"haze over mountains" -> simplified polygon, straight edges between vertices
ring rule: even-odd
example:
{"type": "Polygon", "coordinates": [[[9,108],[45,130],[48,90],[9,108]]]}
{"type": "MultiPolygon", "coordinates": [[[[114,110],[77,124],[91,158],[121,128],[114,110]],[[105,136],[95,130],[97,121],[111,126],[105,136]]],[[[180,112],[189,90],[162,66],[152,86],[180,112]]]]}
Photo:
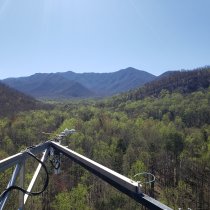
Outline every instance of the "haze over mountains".
{"type": "MultiPolygon", "coordinates": [[[[199,90],[203,90],[209,88],[210,84],[210,67],[205,67],[196,70],[188,71],[172,71],[166,72],[157,77],[138,70],[131,69],[127,69],[116,72],[117,76],[113,73],[101,74],[105,77],[103,79],[100,74],[94,73],[77,74],[73,72],[50,74],[36,74],[29,77],[15,78],[6,79],[7,82],[14,86],[18,86],[23,92],[45,98],[61,98],[61,94],[63,98],[84,97],[96,96],[94,89],[102,91],[102,86],[108,92],[113,94],[117,91],[125,90],[125,93],[121,94],[112,101],[118,104],[117,100],[120,104],[122,101],[139,100],[149,96],[158,97],[162,90],[166,90],[170,93],[176,91],[184,94],[193,92],[199,90]],[[137,73],[145,75],[147,80],[153,78],[155,78],[142,86],[140,85],[145,82],[137,73]],[[132,83],[139,86],[132,91],[126,91],[126,89],[133,88],[132,83]],[[80,83],[77,80],[83,81],[92,91],[85,87],[80,83]],[[114,84],[119,84],[122,86],[117,86],[114,90],[114,84]],[[106,88],[106,84],[111,86],[106,88]],[[132,74],[128,74],[130,70],[132,74]],[[109,74],[114,75],[113,78],[109,74]],[[23,91],[24,87],[27,91],[23,91]]],[[[32,97],[20,92],[19,91],[0,82],[0,116],[12,116],[15,112],[45,108],[49,108],[49,106],[39,102],[32,97]]]]}
{"type": "Polygon", "coordinates": [[[137,95],[134,97],[139,98],[152,94],[159,94],[163,88],[170,91],[177,89],[183,92],[191,92],[199,89],[200,88],[208,88],[210,83],[210,68],[209,66],[189,71],[168,71],[159,76],[155,76],[147,72],[129,67],[112,73],[75,73],[71,71],[59,73],[37,73],[29,77],[9,78],[1,81],[5,84],[19,91],[36,98],[55,99],[83,98],[111,96],[115,94],[122,93],[132,90],[130,95],[137,95]]]}
{"type": "Polygon", "coordinates": [[[4,83],[24,93],[32,96],[38,98],[72,98],[79,97],[77,98],[96,97],[110,96],[112,95],[130,90],[141,86],[148,82],[153,80],[157,77],[147,72],[135,69],[135,68],[130,67],[111,73],[77,73],[70,71],[62,73],[37,73],[31,76],[27,77],[13,78],[9,78],[1,81],[4,83]]]}

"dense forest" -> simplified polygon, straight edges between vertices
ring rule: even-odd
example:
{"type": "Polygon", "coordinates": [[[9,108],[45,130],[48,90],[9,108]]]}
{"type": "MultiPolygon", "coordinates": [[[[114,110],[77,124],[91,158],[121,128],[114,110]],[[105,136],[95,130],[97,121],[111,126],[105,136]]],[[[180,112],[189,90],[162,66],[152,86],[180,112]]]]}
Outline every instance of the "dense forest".
{"type": "MultiPolygon", "coordinates": [[[[146,171],[155,175],[156,179],[155,183],[142,185],[144,192],[174,209],[185,208],[204,210],[210,209],[210,102],[209,69],[190,72],[181,72],[173,76],[165,77],[155,83],[151,83],[142,88],[123,95],[101,101],[90,100],[72,101],[54,104],[51,109],[29,110],[17,113],[11,117],[0,118],[0,160],[19,151],[24,148],[48,140],[67,128],[76,129],[76,133],[66,138],[64,144],[70,148],[124,175],[134,179],[135,174],[146,171]],[[50,136],[45,135],[52,132],[50,136]],[[191,83],[196,87],[191,87],[191,83]]],[[[52,166],[47,162],[50,174],[50,183],[48,189],[40,196],[30,198],[26,208],[63,210],[67,209],[88,210],[126,209],[144,209],[141,205],[116,190],[112,187],[71,161],[62,156],[61,171],[59,175],[54,175],[52,166]]],[[[6,186],[11,169],[0,174],[0,190],[2,191],[6,186]]],[[[12,192],[6,209],[14,209],[17,205],[17,192],[12,192]]],[[[31,178],[34,164],[28,161],[27,181],[31,178]]],[[[42,183],[42,177],[37,184],[38,190],[42,183]]]]}
{"type": "Polygon", "coordinates": [[[186,93],[190,93],[199,90],[205,89],[209,87],[210,81],[210,66],[205,66],[207,67],[200,68],[193,70],[188,70],[177,71],[167,72],[162,75],[161,75],[155,80],[146,84],[143,88],[138,88],[138,89],[127,94],[123,95],[126,96],[126,100],[137,100],[142,99],[145,97],[150,96],[152,95],[157,97],[163,89],[167,89],[170,93],[175,91],[178,92],[185,94],[186,93]]]}
{"type": "Polygon", "coordinates": [[[36,100],[32,97],[27,95],[12,88],[0,82],[0,117],[12,116],[21,111],[32,110],[47,108],[51,108],[51,105],[41,103],[41,102],[36,100]]]}

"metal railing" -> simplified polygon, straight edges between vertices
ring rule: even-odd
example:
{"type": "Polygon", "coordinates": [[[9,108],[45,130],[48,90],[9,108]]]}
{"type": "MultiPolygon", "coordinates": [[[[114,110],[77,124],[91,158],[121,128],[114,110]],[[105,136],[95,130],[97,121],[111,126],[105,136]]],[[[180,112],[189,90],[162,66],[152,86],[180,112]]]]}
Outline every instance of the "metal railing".
{"type": "MultiPolygon", "coordinates": [[[[25,174],[25,161],[32,157],[27,153],[29,152],[35,155],[43,153],[41,160],[44,163],[51,154],[58,153],[63,154],[89,171],[108,183],[123,193],[127,195],[149,209],[154,209],[171,210],[171,208],[152,198],[142,192],[139,183],[124,176],[96,162],[74,151],[69,149],[64,146],[60,145],[60,142],[52,141],[47,141],[47,142],[28,148],[27,150],[17,154],[9,157],[0,161],[0,172],[4,171],[9,168],[15,166],[12,176],[7,186],[7,188],[15,185],[18,175],[19,177],[19,186],[22,187],[24,186],[25,174]]],[[[34,185],[41,169],[42,165],[43,164],[39,163],[35,171],[27,190],[27,192],[31,192],[34,185]]],[[[23,210],[29,195],[29,193],[23,193],[21,190],[19,193],[19,210],[23,210]]],[[[0,210],[4,209],[4,207],[11,192],[7,192],[4,196],[0,198],[0,210]]],[[[65,134],[63,131],[63,137],[65,134]]],[[[60,135],[59,138],[63,138],[60,135]]]]}

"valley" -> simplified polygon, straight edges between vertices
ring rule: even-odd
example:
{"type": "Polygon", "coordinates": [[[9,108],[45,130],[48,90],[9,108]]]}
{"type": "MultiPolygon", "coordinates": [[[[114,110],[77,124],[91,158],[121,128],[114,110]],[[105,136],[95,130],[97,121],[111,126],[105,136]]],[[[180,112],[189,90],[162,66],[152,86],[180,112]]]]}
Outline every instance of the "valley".
{"type": "MultiPolygon", "coordinates": [[[[110,97],[97,100],[92,99],[57,101],[44,106],[34,107],[28,107],[24,99],[20,105],[17,99],[24,96],[9,87],[7,91],[15,91],[14,95],[10,92],[5,93],[6,99],[1,102],[1,109],[5,110],[0,119],[0,155],[1,159],[14,154],[23,148],[43,142],[55,136],[66,128],[75,129],[77,132],[66,138],[65,142],[68,147],[132,179],[138,173],[146,171],[155,175],[156,181],[153,185],[143,184],[144,192],[174,209],[182,208],[201,209],[208,209],[210,205],[209,195],[210,173],[210,69],[204,68],[191,71],[181,72],[176,72],[158,80],[153,80],[141,87],[110,97]],[[11,114],[6,108],[9,104],[8,109],[13,106],[16,111],[11,114]],[[9,100],[10,95],[15,100],[9,100]],[[47,135],[44,133],[52,133],[47,135]]],[[[116,190],[68,159],[62,156],[61,174],[55,175],[49,162],[50,181],[48,189],[42,196],[29,198],[26,208],[43,209],[84,209],[91,210],[122,209],[126,210],[135,209],[144,209],[139,204],[116,190]]],[[[7,209],[13,209],[17,204],[18,196],[17,192],[12,192],[11,198],[8,203],[7,209]]],[[[1,181],[0,186],[1,192],[4,188],[10,171],[0,174],[1,181]]],[[[31,170],[27,171],[27,176],[31,176],[32,166],[29,161],[28,165],[31,170]]],[[[37,104],[36,100],[25,96],[30,102],[37,104]]],[[[42,178],[37,183],[39,188],[42,184],[42,178]]],[[[6,86],[2,85],[1,95],[6,86]]]]}

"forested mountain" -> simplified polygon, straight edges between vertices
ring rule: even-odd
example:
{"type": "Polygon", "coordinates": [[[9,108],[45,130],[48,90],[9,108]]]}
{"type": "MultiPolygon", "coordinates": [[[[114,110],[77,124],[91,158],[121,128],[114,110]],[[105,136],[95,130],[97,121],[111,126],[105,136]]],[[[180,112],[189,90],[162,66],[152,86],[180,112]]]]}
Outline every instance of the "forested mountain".
{"type": "Polygon", "coordinates": [[[17,113],[21,111],[31,110],[34,109],[42,108],[45,106],[40,102],[36,101],[35,99],[20,92],[14,89],[9,87],[4,84],[0,83],[0,117],[5,116],[10,116],[17,113]]]}
{"type": "Polygon", "coordinates": [[[177,71],[167,72],[162,75],[161,75],[154,80],[154,81],[146,83],[144,86],[134,91],[131,91],[126,95],[125,100],[129,99],[130,100],[136,100],[145,98],[147,96],[158,96],[163,89],[168,91],[171,93],[175,91],[182,93],[190,93],[199,90],[205,89],[209,87],[210,83],[210,67],[204,67],[206,68],[195,69],[197,70],[185,71],[177,71]]]}
{"type": "Polygon", "coordinates": [[[124,92],[130,89],[141,86],[146,83],[154,79],[156,77],[155,76],[147,72],[135,69],[136,68],[128,67],[130,68],[123,69],[116,72],[110,73],[89,73],[77,74],[73,72],[67,72],[62,74],[65,78],[72,79],[79,82],[93,91],[96,91],[96,93],[104,95],[111,95],[117,93],[124,92]]]}
{"type": "Polygon", "coordinates": [[[144,71],[141,71],[130,67],[116,72],[110,73],[75,73],[70,71],[62,73],[52,73],[48,74],[38,73],[28,77],[16,78],[10,78],[3,80],[4,83],[18,90],[35,97],[48,98],[62,98],[81,97],[88,98],[86,97],[103,96],[109,96],[117,93],[124,92],[137,87],[141,86],[147,82],[154,80],[155,76],[144,71]]]}
{"type": "Polygon", "coordinates": [[[75,81],[67,79],[64,77],[58,74],[54,74],[52,73],[48,74],[43,73],[41,74],[37,73],[29,77],[16,78],[12,78],[4,80],[3,82],[12,87],[16,89],[34,97],[41,98],[61,98],[82,97],[87,97],[92,96],[95,94],[81,84],[75,81]]]}

